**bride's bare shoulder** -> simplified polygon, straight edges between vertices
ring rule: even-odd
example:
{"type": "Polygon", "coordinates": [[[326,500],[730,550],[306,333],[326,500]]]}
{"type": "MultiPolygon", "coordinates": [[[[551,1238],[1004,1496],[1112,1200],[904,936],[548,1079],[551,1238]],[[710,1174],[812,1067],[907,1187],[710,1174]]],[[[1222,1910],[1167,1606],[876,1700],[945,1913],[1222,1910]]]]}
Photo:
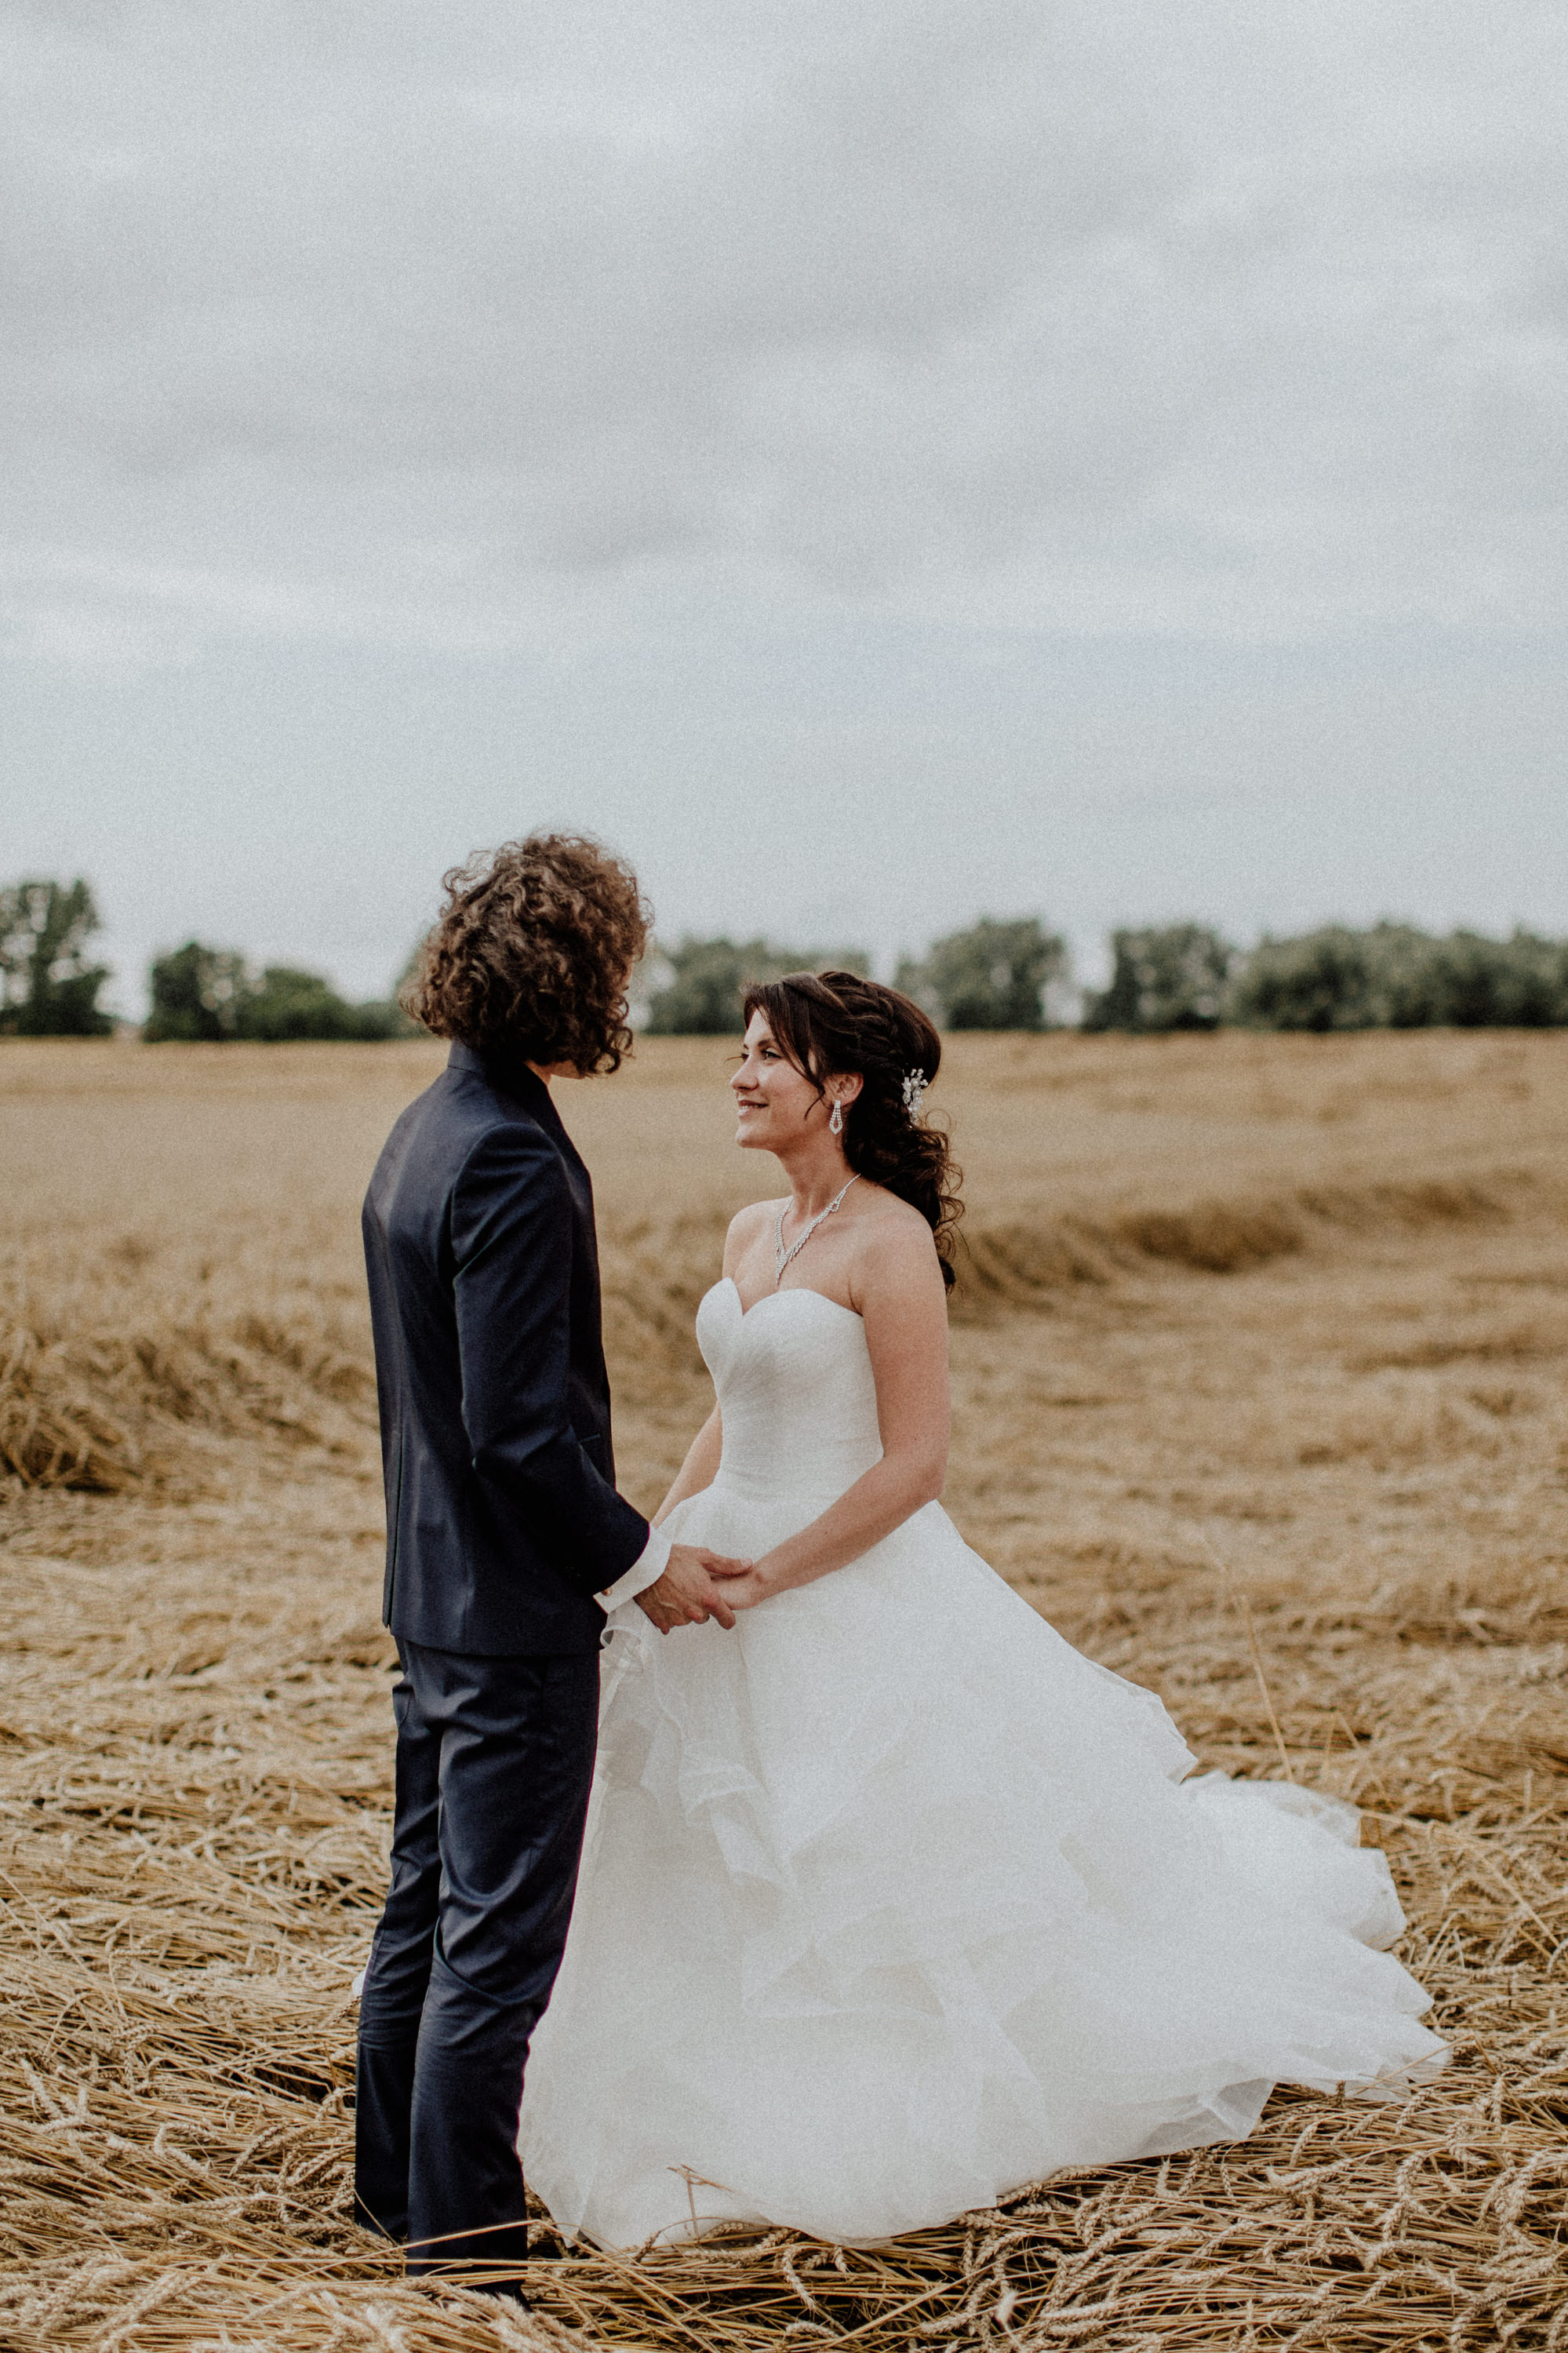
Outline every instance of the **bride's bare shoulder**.
{"type": "Polygon", "coordinates": [[[728,1229],[723,1257],[723,1271],[729,1273],[754,1243],[768,1230],[779,1206],[779,1202],[763,1200],[748,1205],[732,1218],[728,1229]]]}
{"type": "Polygon", "coordinates": [[[865,1209],[858,1224],[858,1255],[862,1274],[875,1273],[884,1277],[904,1274],[923,1275],[937,1269],[937,1256],[932,1230],[925,1217],[912,1205],[881,1187],[868,1187],[865,1209]]]}

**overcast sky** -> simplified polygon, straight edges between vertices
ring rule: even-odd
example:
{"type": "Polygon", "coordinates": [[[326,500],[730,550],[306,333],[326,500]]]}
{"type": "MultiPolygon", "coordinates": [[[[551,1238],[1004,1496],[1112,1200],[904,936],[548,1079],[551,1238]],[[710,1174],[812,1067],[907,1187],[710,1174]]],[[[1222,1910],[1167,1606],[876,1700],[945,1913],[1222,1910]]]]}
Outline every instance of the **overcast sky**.
{"type": "Polygon", "coordinates": [[[1110,923],[1198,913],[1242,938],[1334,915],[1567,928],[1568,7],[1541,0],[1180,0],[642,1],[395,0],[10,0],[0,24],[0,385],[7,451],[0,489],[0,875],[86,872],[105,909],[119,1003],[134,1010],[147,954],[191,934],[330,970],[353,994],[382,991],[432,910],[443,866],[543,819],[593,828],[634,856],[669,936],[689,928],[866,943],[885,959],[980,913],[1042,912],[1071,932],[1087,971],[1110,923]]]}

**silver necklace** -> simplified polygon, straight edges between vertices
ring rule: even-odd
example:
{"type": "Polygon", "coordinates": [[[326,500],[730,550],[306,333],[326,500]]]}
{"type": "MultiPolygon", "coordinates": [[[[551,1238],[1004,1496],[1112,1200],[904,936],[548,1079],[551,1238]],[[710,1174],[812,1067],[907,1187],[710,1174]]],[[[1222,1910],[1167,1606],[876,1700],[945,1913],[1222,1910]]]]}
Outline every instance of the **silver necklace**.
{"type": "Polygon", "coordinates": [[[794,1242],[786,1250],[783,1238],[784,1219],[789,1206],[787,1202],[780,1205],[775,1222],[774,1244],[775,1251],[775,1290],[779,1287],[783,1274],[823,1221],[838,1208],[847,1192],[859,1177],[853,1175],[836,1196],[807,1224],[794,1242]]]}

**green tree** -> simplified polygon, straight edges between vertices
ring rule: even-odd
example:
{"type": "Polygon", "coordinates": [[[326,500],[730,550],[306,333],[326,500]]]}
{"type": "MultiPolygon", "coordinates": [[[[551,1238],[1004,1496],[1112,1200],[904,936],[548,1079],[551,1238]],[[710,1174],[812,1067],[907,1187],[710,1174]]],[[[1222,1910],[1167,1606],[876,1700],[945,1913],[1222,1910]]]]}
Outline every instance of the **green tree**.
{"type": "Polygon", "coordinates": [[[1049,983],[1067,980],[1070,970],[1069,951],[1061,935],[1047,932],[1037,916],[1005,921],[984,918],[968,930],[934,941],[923,962],[900,964],[897,985],[926,1006],[943,1027],[951,1029],[1037,1030],[1047,1026],[1046,992],[1049,983]]]}
{"type": "Polygon", "coordinates": [[[112,1033],[113,1019],[98,1007],[98,994],[110,976],[108,966],[88,963],[88,943],[101,927],[89,884],[79,878],[68,887],[51,880],[27,879],[0,889],[0,1032],[20,1036],[101,1036],[112,1033]]]}
{"type": "Polygon", "coordinates": [[[1409,1029],[1445,1022],[1444,994],[1438,958],[1440,944],[1415,926],[1383,921],[1359,935],[1368,971],[1363,1025],[1409,1029]]]}
{"type": "Polygon", "coordinates": [[[741,1030],[744,990],[754,982],[773,980],[791,971],[837,969],[867,974],[869,960],[862,950],[796,951],[759,939],[737,944],[726,937],[701,939],[687,935],[676,945],[659,951],[671,971],[671,980],[650,996],[647,1032],[653,1035],[735,1035],[741,1030]]]}
{"type": "Polygon", "coordinates": [[[237,951],[216,949],[193,940],[152,963],[149,975],[150,1011],[142,1034],[146,1041],[223,1042],[238,1037],[241,1008],[252,987],[245,960],[237,951]]]}
{"type": "Polygon", "coordinates": [[[1552,941],[1517,928],[1508,940],[1500,941],[1463,929],[1431,944],[1432,994],[1437,1020],[1455,1027],[1510,1026],[1540,1027],[1568,1025],[1568,943],[1552,941]]]}
{"type": "Polygon", "coordinates": [[[236,1040],[272,1043],[313,1040],[381,1040],[419,1034],[399,1006],[393,1000],[345,1001],[322,975],[299,968],[269,965],[257,976],[238,952],[213,948],[194,941],[153,962],[150,974],[151,1011],[142,1033],[147,1041],[223,1042],[236,1040]]]}
{"type": "Polygon", "coordinates": [[[410,1018],[395,997],[361,1001],[352,1008],[353,1026],[351,1035],[363,1041],[374,1042],[418,1038],[426,1034],[420,1026],[410,1018]]]}
{"type": "Polygon", "coordinates": [[[1232,994],[1230,1011],[1243,1026],[1286,1030],[1321,1032],[1376,1027],[1372,960],[1364,935],[1335,924],[1293,939],[1277,940],[1266,934],[1244,964],[1232,994]]]}
{"type": "Polygon", "coordinates": [[[268,965],[257,982],[247,987],[238,1001],[237,1032],[241,1039],[270,1043],[347,1039],[356,1035],[354,1010],[320,974],[298,968],[268,965]]]}
{"type": "Polygon", "coordinates": [[[1324,1031],[1380,1028],[1547,1026],[1568,1024],[1568,944],[1519,931],[1500,941],[1465,929],[1436,938],[1412,925],[1384,922],[1361,932],[1335,924],[1286,941],[1265,937],[1242,965],[1230,993],[1226,1017],[1253,1027],[1324,1031]]]}
{"type": "Polygon", "coordinates": [[[263,970],[259,984],[241,1003],[238,1035],[259,1041],[342,1040],[374,1041],[420,1034],[395,1000],[369,1000],[351,1004],[336,992],[325,977],[310,970],[269,965],[263,970]]]}
{"type": "Polygon", "coordinates": [[[1115,931],[1111,937],[1113,969],[1109,988],[1087,998],[1082,1023],[1085,1029],[1154,1032],[1214,1029],[1219,1025],[1234,950],[1211,927],[1190,923],[1156,928],[1115,931]]]}

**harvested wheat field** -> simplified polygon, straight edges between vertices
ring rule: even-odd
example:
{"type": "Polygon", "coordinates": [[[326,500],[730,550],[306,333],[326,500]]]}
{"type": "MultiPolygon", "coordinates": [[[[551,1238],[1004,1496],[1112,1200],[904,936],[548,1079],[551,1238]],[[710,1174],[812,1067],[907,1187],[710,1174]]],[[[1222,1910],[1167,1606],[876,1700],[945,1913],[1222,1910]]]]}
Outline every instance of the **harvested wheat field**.
{"type": "MultiPolygon", "coordinates": [[[[967,1536],[1081,1647],[1163,1694],[1204,1762],[1351,1796],[1390,1855],[1412,1922],[1401,1952],[1434,1991],[1453,2064],[1403,2106],[1279,2094],[1247,2145],[1037,2185],[1005,2208],[873,2253],[742,2232],[635,2259],[557,2252],[542,2221],[526,2317],[451,2288],[410,2287],[349,2214],[352,1992],[382,1891],[391,1753],[372,1388],[357,1253],[357,1199],[387,1124],[438,1063],[429,1047],[0,1046],[0,1456],[5,1553],[0,2343],[10,2348],[621,2347],[1095,2349],[1568,2348],[1568,1035],[957,1040],[932,1103],[951,1116],[967,1175],[969,1261],[954,1326],[958,1423],[947,1502],[967,1536]]],[[[773,1177],[733,1150],[717,1043],[650,1040],[618,1078],[560,1091],[598,1181],[624,1483],[651,1505],[705,1406],[689,1321],[731,1210],[773,1177]]]]}

